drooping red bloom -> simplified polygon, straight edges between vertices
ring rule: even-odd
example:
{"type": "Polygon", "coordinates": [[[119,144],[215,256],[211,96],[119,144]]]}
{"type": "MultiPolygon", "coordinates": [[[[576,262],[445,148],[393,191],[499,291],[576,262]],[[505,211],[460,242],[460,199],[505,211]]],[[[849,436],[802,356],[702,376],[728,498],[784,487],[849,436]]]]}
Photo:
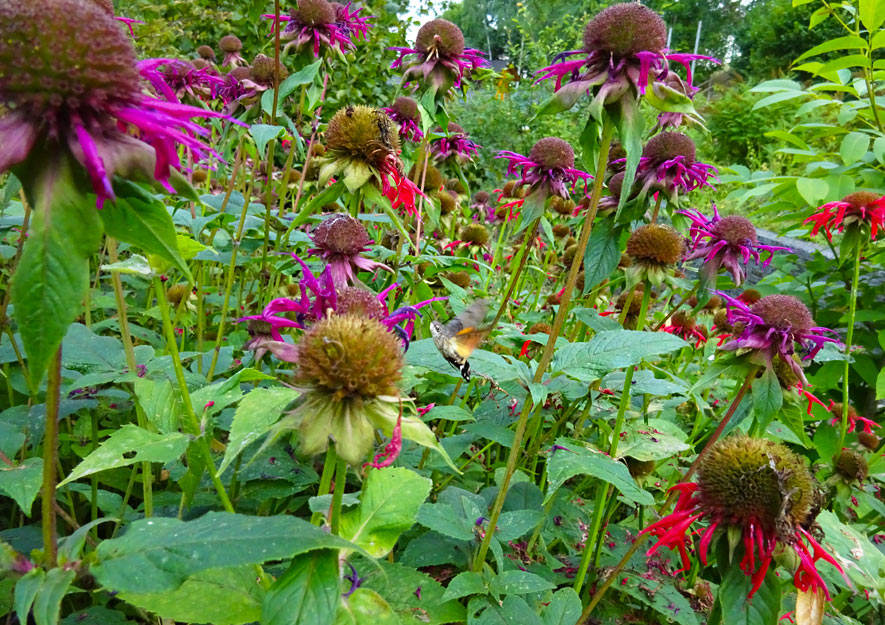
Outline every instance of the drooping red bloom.
{"type": "Polygon", "coordinates": [[[842,200],[825,204],[818,208],[818,212],[805,219],[803,223],[813,224],[811,235],[815,237],[822,228],[828,239],[832,241],[832,230],[836,229],[840,234],[847,227],[857,226],[870,229],[870,240],[875,240],[880,229],[885,228],[885,197],[868,191],[858,191],[845,196],[842,200]]]}

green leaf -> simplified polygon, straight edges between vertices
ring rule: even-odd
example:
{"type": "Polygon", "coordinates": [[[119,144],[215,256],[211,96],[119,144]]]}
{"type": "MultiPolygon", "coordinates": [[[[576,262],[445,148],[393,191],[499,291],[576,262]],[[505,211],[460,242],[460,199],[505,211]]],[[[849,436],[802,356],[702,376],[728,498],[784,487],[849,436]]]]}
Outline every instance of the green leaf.
{"type": "Polygon", "coordinates": [[[870,136],[864,133],[855,131],[851,132],[844,136],[840,148],[840,155],[844,164],[850,166],[859,160],[867,153],[870,143],[870,136]]]}
{"type": "Polygon", "coordinates": [[[102,541],[96,551],[98,562],[90,568],[99,583],[111,590],[133,593],[157,593],[175,589],[196,573],[221,567],[232,567],[283,559],[318,549],[350,549],[365,554],[362,549],[303,520],[290,516],[259,517],[221,512],[210,512],[198,519],[186,522],[172,518],[142,519],[131,524],[123,536],[102,541]]]}
{"type": "Polygon", "coordinates": [[[859,16],[861,21],[869,33],[876,33],[885,20],[885,4],[879,0],[859,0],[859,16]]]}
{"type": "Polygon", "coordinates": [[[632,190],[636,172],[642,153],[643,147],[642,140],[644,132],[644,120],[639,108],[638,100],[631,98],[619,98],[619,104],[606,108],[616,126],[620,142],[626,152],[626,160],[621,193],[616,218],[619,216],[632,190]]]}
{"type": "Polygon", "coordinates": [[[698,618],[690,603],[680,592],[674,584],[665,580],[648,580],[644,579],[634,572],[627,572],[622,575],[622,581],[615,588],[619,591],[644,604],[649,606],[664,617],[659,620],[655,619],[650,622],[670,623],[674,622],[680,625],[698,625],[698,618]],[[649,587],[653,588],[655,592],[648,592],[649,587]]]}
{"type": "Polygon", "coordinates": [[[377,563],[379,567],[367,572],[360,571],[363,581],[362,587],[374,590],[381,594],[393,610],[400,614],[403,625],[408,624],[440,625],[450,623],[463,623],[465,619],[465,608],[458,601],[445,599],[446,588],[427,575],[410,567],[381,560],[377,563]]]}
{"type": "Polygon", "coordinates": [[[418,523],[430,529],[458,540],[469,541],[474,539],[474,523],[458,514],[452,505],[441,503],[425,503],[420,506],[416,519],[418,523]]]}
{"type": "Polygon", "coordinates": [[[54,625],[58,624],[61,603],[76,575],[75,569],[52,568],[48,571],[35,597],[33,607],[33,614],[36,625],[54,625]]]}
{"type": "Polygon", "coordinates": [[[160,379],[138,378],[133,385],[135,395],[143,410],[148,421],[161,434],[177,433],[181,426],[181,420],[184,413],[183,405],[179,393],[168,379],[160,379]]]}
{"type": "Polygon", "coordinates": [[[580,599],[575,591],[571,588],[562,588],[555,593],[547,606],[542,613],[544,625],[572,625],[578,622],[582,611],[582,607],[580,599]]]}
{"type": "Polygon", "coordinates": [[[279,87],[280,91],[280,100],[290,95],[294,91],[296,87],[312,83],[317,74],[324,59],[319,59],[314,62],[302,68],[293,74],[289,75],[286,79],[281,82],[279,87]]]}
{"type": "Polygon", "coordinates": [[[15,586],[14,595],[14,609],[18,617],[19,623],[29,623],[28,616],[37,594],[45,578],[45,572],[40,568],[34,568],[27,573],[18,580],[15,586]]]}
{"type": "Polygon", "coordinates": [[[810,57],[837,50],[854,49],[865,49],[867,42],[863,38],[855,35],[850,35],[831,39],[812,48],[795,59],[794,63],[796,63],[810,57]]]}
{"type": "Polygon", "coordinates": [[[602,220],[594,223],[584,258],[584,285],[583,294],[587,293],[609,276],[619,263],[621,255],[618,237],[613,231],[613,222],[609,220],[602,220]]]}
{"type": "Polygon", "coordinates": [[[27,516],[31,517],[31,507],[42,485],[43,469],[43,460],[37,456],[25,460],[22,464],[12,467],[0,464],[0,492],[13,499],[27,516]]]}
{"type": "Polygon", "coordinates": [[[818,206],[827,195],[829,191],[829,185],[824,179],[801,177],[796,180],[796,188],[800,195],[810,206],[814,207],[818,206]]]}
{"type": "Polygon", "coordinates": [[[773,567],[769,569],[760,587],[750,601],[746,600],[752,587],[752,580],[740,567],[740,558],[735,557],[725,570],[716,598],[721,610],[723,623],[729,625],[777,625],[780,614],[781,594],[780,583],[773,567]]]}
{"type": "MultiPolygon", "coordinates": [[[[885,585],[881,572],[885,569],[885,555],[870,540],[867,536],[852,527],[841,522],[832,511],[824,510],[817,516],[816,521],[825,534],[821,543],[825,550],[835,556],[842,566],[851,581],[861,589],[866,588],[881,591],[885,585]]],[[[820,567],[830,567],[831,571],[835,569],[821,561],[820,567]]],[[[833,579],[842,579],[838,574],[833,579]]]]}
{"type": "Polygon", "coordinates": [[[526,594],[530,593],[541,592],[555,588],[555,585],[538,575],[525,571],[515,569],[502,572],[491,579],[490,590],[494,593],[501,595],[514,594],[526,594]]]}
{"type": "Polygon", "coordinates": [[[839,57],[823,64],[823,65],[813,73],[824,76],[830,73],[840,70],[858,67],[863,68],[870,68],[871,61],[863,54],[853,54],[839,57]]]}
{"type": "Polygon", "coordinates": [[[97,472],[130,465],[137,462],[155,462],[164,463],[174,460],[184,453],[188,445],[188,438],[180,433],[156,434],[128,423],[115,432],[94,451],[89,454],[59,485],[60,486],[97,472]]]}
{"type": "Polygon", "coordinates": [[[780,383],[777,376],[772,368],[767,368],[762,375],[762,376],[753,381],[752,387],[753,403],[756,420],[764,427],[781,408],[783,404],[783,394],[780,383]]]}
{"type": "Polygon", "coordinates": [[[349,598],[342,602],[335,619],[335,625],[400,625],[401,622],[385,600],[376,591],[366,588],[359,588],[349,598]]]}
{"type": "Polygon", "coordinates": [[[11,284],[11,298],[15,317],[27,357],[31,386],[36,390],[51,358],[58,348],[68,328],[78,315],[89,284],[88,258],[95,252],[101,242],[102,226],[94,203],[75,181],[70,156],[48,160],[33,171],[20,172],[19,178],[23,180],[27,197],[33,209],[28,236],[11,284]]]}
{"type": "Polygon", "coordinates": [[[385,556],[393,547],[400,535],[414,524],[419,508],[429,494],[432,481],[402,467],[372,470],[363,488],[360,505],[357,509],[342,516],[340,535],[363,548],[377,558],[385,556]]]}
{"type": "Polygon", "coordinates": [[[304,554],[294,558],[288,570],[271,587],[266,593],[262,607],[261,625],[312,625],[333,622],[340,597],[338,573],[338,552],[328,549],[323,549],[304,554]]]}
{"type": "Polygon", "coordinates": [[[878,400],[885,399],[885,369],[881,369],[877,375],[876,384],[876,399],[878,400]]]}
{"type": "Polygon", "coordinates": [[[443,596],[443,601],[458,599],[466,596],[484,594],[488,592],[486,585],[481,575],[472,571],[463,571],[451,580],[443,596]]]}
{"type": "Polygon", "coordinates": [[[751,110],[758,110],[782,102],[805,96],[807,93],[803,91],[782,91],[760,99],[754,104],[751,110]]]}
{"type": "Polygon", "coordinates": [[[120,593],[119,598],[132,605],[151,612],[164,619],[190,623],[210,623],[214,625],[239,625],[258,621],[261,614],[261,603],[264,593],[263,589],[255,580],[255,569],[251,565],[202,571],[188,578],[181,586],[174,590],[154,593],[120,593]]]}
{"type": "Polygon", "coordinates": [[[689,345],[683,340],[671,334],[662,332],[646,332],[626,330],[601,331],[588,342],[572,343],[558,350],[553,362],[553,370],[565,372],[570,376],[583,380],[595,380],[611,370],[635,365],[647,358],[677,351],[689,345]]]}
{"type": "Polygon", "coordinates": [[[283,409],[300,394],[291,388],[256,388],[244,396],[237,408],[231,425],[229,439],[224,457],[218,471],[220,476],[231,463],[246,447],[269,431],[279,418],[283,409]]]}
{"type": "Polygon", "coordinates": [[[193,282],[190,271],[179,250],[174,224],[164,204],[134,183],[126,181],[121,181],[115,186],[119,189],[117,203],[106,205],[99,213],[108,235],[137,247],[150,256],[155,256],[178,269],[186,281],[193,282]]]}
{"type": "Polygon", "coordinates": [[[577,475],[589,475],[613,485],[625,498],[643,505],[653,505],[654,499],[651,494],[637,485],[625,464],[613,459],[599,451],[581,445],[567,439],[559,438],[555,443],[566,449],[556,449],[548,460],[547,470],[549,483],[545,501],[549,501],[559,487],[567,480],[577,475]]]}
{"type": "Polygon", "coordinates": [[[138,254],[134,254],[125,260],[110,264],[102,264],[99,268],[103,271],[108,271],[117,272],[130,275],[136,275],[148,278],[153,277],[154,272],[146,258],[138,254]]]}
{"type": "Polygon", "coordinates": [[[260,155],[264,155],[266,151],[267,143],[277,137],[286,130],[281,126],[262,124],[254,124],[250,127],[249,131],[255,141],[257,150],[260,155]]]}
{"type": "Polygon", "coordinates": [[[544,512],[538,510],[515,510],[502,513],[499,518],[496,528],[496,538],[504,543],[521,537],[539,525],[545,518],[544,512]]]}

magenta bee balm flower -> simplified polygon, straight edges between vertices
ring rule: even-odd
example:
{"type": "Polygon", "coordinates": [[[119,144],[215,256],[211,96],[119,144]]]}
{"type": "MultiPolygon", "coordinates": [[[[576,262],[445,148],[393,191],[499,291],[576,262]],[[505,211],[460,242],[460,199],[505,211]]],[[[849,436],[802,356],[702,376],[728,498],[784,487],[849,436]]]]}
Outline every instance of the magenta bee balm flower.
{"type": "MultiPolygon", "coordinates": [[[[440,162],[452,160],[461,163],[470,162],[482,146],[469,139],[468,135],[460,125],[449,122],[446,136],[433,140],[430,145],[430,150],[435,159],[440,162]]],[[[438,126],[434,132],[439,133],[445,132],[438,126]]]]}
{"type": "Polygon", "coordinates": [[[636,186],[642,195],[655,191],[665,192],[672,202],[678,203],[679,194],[684,194],[703,186],[713,187],[709,182],[710,178],[716,179],[714,167],[697,161],[695,144],[688,136],[677,132],[662,132],[649,140],[644,149],[636,174],[636,186]]]}
{"type": "Polygon", "coordinates": [[[517,186],[528,185],[534,190],[542,187],[548,194],[568,199],[579,181],[584,182],[584,192],[587,192],[587,182],[592,176],[587,173],[574,168],[574,151],[569,143],[556,137],[546,137],[538,141],[532,148],[528,157],[509,151],[500,151],[496,158],[507,158],[508,162],[507,175],[520,175],[517,186]]]}
{"type": "Polygon", "coordinates": [[[381,109],[386,112],[393,121],[399,125],[401,138],[415,142],[419,142],[424,138],[424,134],[421,129],[421,116],[416,102],[412,98],[406,97],[398,97],[392,106],[381,109]]]}
{"type": "Polygon", "coordinates": [[[371,242],[365,228],[357,219],[344,214],[335,214],[322,221],[312,234],[312,239],[315,247],[309,250],[309,254],[321,257],[331,269],[333,282],[337,286],[342,286],[354,281],[355,272],[360,270],[371,271],[378,269],[392,270],[384,264],[363,257],[361,253],[367,251],[371,242]]]}
{"type": "Polygon", "coordinates": [[[483,53],[478,50],[466,48],[463,34],[458,26],[444,19],[434,19],[423,25],[417,34],[414,48],[402,47],[389,48],[400,53],[399,57],[391,66],[391,70],[404,66],[403,81],[407,85],[415,80],[415,88],[420,83],[424,83],[441,95],[446,93],[452,88],[460,88],[465,77],[484,64],[483,53]],[[409,56],[417,57],[403,62],[409,56]]]}
{"type": "Polygon", "coordinates": [[[201,158],[215,152],[196,136],[207,134],[193,119],[224,116],[215,112],[149,97],[143,93],[132,44],[109,15],[94,3],[77,0],[47,0],[38,4],[0,0],[0,66],[13,69],[0,74],[0,103],[7,108],[0,118],[0,172],[51,151],[69,151],[88,173],[99,207],[116,196],[111,182],[115,174],[138,180],[158,180],[169,192],[175,191],[170,183],[173,171],[181,168],[177,147],[184,146],[201,158]]]}
{"type": "Polygon", "coordinates": [[[360,9],[350,13],[350,3],[343,5],[322,0],[298,0],[296,9],[288,15],[280,15],[277,22],[276,15],[266,14],[261,17],[273,20],[271,35],[276,27],[285,24],[280,37],[288,42],[286,49],[293,47],[298,51],[307,45],[311,45],[314,57],[318,57],[321,49],[325,47],[342,55],[354,50],[356,46],[351,37],[365,38],[371,17],[359,17],[360,9]]]}
{"type": "Polygon", "coordinates": [[[654,11],[638,3],[620,3],[603,10],[586,25],[582,49],[558,54],[552,65],[535,72],[542,75],[537,82],[550,78],[556,78],[555,92],[560,109],[570,109],[583,94],[596,90],[595,103],[600,107],[626,96],[633,98],[645,93],[649,84],[663,80],[668,75],[670,60],[682,64],[687,72],[687,86],[691,86],[690,62],[695,59],[716,60],[706,56],[687,54],[672,54],[666,50],[667,30],[665,23],[654,11]]]}
{"type": "Polygon", "coordinates": [[[708,279],[714,279],[723,265],[732,276],[735,285],[740,286],[746,278],[745,266],[752,257],[758,265],[760,261],[760,252],[766,251],[770,253],[761,265],[766,266],[770,263],[774,251],[790,250],[784,247],[759,244],[755,227],[746,217],[733,215],[721,218],[714,204],[712,218],[708,218],[698,211],[685,210],[676,212],[691,218],[690,234],[692,241],[692,248],[685,260],[703,259],[702,274],[708,279]]]}
{"type": "Polygon", "coordinates": [[[800,363],[793,358],[798,342],[804,360],[811,360],[828,342],[838,344],[838,340],[824,335],[835,332],[829,329],[815,326],[808,308],[796,297],[776,294],[763,297],[750,306],[720,291],[719,295],[726,301],[728,312],[727,322],[734,328],[733,338],[722,346],[722,350],[738,350],[749,353],[751,362],[772,368],[776,356],[789,366],[793,373],[803,384],[808,385],[800,363]]]}

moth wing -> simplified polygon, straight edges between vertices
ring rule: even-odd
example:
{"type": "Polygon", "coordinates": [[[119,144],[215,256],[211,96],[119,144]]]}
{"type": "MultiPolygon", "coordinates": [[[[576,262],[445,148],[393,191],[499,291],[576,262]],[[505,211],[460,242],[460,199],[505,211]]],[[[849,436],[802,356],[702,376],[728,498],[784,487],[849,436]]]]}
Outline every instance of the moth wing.
{"type": "Polygon", "coordinates": [[[490,329],[478,329],[474,327],[470,327],[462,330],[456,334],[453,341],[455,350],[458,355],[466,360],[472,353],[482,342],[489,333],[490,329]]]}

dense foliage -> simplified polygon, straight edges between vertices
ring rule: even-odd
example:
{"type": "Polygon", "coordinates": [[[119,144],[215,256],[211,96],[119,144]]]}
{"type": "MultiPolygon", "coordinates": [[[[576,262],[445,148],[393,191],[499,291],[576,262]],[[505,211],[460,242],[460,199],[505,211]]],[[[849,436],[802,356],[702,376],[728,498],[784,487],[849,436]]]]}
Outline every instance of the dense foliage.
{"type": "Polygon", "coordinates": [[[882,237],[885,232],[885,6],[874,0],[647,3],[463,0],[412,32],[405,2],[102,0],[0,0],[0,618],[10,625],[161,623],[382,625],[398,623],[471,624],[879,625],[885,618],[885,461],[880,438],[885,384],[882,237]],[[692,53],[698,19],[706,25],[697,56],[692,53]]]}

